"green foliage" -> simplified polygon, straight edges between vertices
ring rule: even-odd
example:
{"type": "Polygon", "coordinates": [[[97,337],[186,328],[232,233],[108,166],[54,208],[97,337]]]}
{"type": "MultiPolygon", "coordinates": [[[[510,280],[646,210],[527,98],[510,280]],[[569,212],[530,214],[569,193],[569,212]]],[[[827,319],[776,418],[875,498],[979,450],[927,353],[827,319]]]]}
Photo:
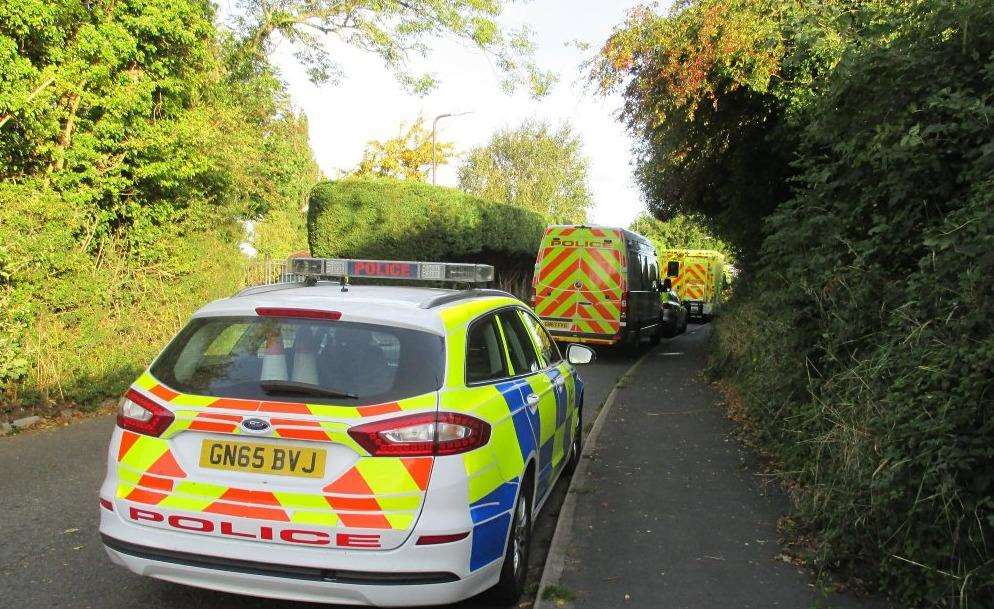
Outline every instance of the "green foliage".
{"type": "Polygon", "coordinates": [[[545,226],[545,220],[538,214],[517,206],[489,202],[455,189],[431,186],[415,181],[384,179],[352,179],[322,182],[312,191],[308,221],[308,229],[311,251],[316,256],[408,260],[435,260],[457,262],[485,262],[496,265],[499,274],[498,283],[527,283],[545,226]]]}
{"type": "Polygon", "coordinates": [[[818,534],[822,564],[855,573],[906,607],[990,607],[994,594],[994,400],[994,129],[994,6],[985,0],[952,3],[936,1],[908,3],[902,13],[883,16],[868,8],[855,16],[890,34],[869,36],[849,48],[824,82],[799,138],[796,193],[768,219],[766,240],[749,291],[740,291],[718,327],[716,370],[733,380],[762,441],[782,460],[785,474],[796,486],[798,511],[818,534]]]}
{"type": "Polygon", "coordinates": [[[15,0],[0,5],[0,186],[0,403],[50,400],[89,404],[119,391],[197,306],[235,288],[243,279],[245,261],[238,253],[242,219],[257,222],[255,248],[276,255],[303,248],[305,196],[316,177],[303,118],[292,110],[281,85],[267,64],[243,52],[243,44],[215,28],[212,5],[202,0],[120,0],[99,2],[15,0]]]}
{"type": "Polygon", "coordinates": [[[510,91],[523,84],[535,98],[548,93],[556,79],[551,73],[540,69],[533,61],[534,50],[528,29],[506,30],[498,21],[508,0],[412,0],[404,1],[356,0],[235,0],[236,19],[249,51],[262,57],[279,43],[290,44],[297,59],[316,83],[337,82],[343,74],[343,69],[327,46],[327,37],[333,36],[353,46],[378,56],[401,83],[414,92],[427,94],[437,83],[432,75],[411,73],[411,57],[430,57],[433,43],[442,38],[451,38],[470,45],[486,55],[505,76],[503,86],[510,91]]]}
{"type": "Polygon", "coordinates": [[[735,263],[734,253],[730,245],[717,236],[704,217],[699,215],[687,215],[681,214],[667,221],[661,221],[646,213],[642,213],[630,224],[629,229],[650,239],[658,251],[670,249],[695,249],[714,250],[724,254],[726,266],[735,263]]]}
{"type": "Polygon", "coordinates": [[[431,186],[414,181],[377,179],[329,181],[320,184],[312,191],[308,223],[311,250],[315,255],[326,256],[455,261],[487,252],[526,257],[533,263],[545,225],[541,216],[520,207],[488,202],[455,189],[431,186]]]}
{"type": "Polygon", "coordinates": [[[554,223],[579,223],[585,221],[587,210],[593,202],[589,187],[589,161],[582,153],[582,141],[569,124],[565,123],[555,130],[547,123],[530,120],[515,129],[503,129],[493,135],[487,145],[471,150],[459,170],[460,187],[487,200],[510,203],[532,209],[554,223]]]}
{"type": "Polygon", "coordinates": [[[424,181],[428,179],[433,162],[437,165],[446,165],[454,147],[451,142],[436,140],[432,142],[432,132],[424,128],[424,118],[420,117],[406,128],[402,125],[398,136],[385,141],[369,141],[362,159],[357,169],[348,176],[357,178],[384,177],[424,181]]]}
{"type": "Polygon", "coordinates": [[[621,117],[636,137],[636,174],[655,216],[666,219],[681,213],[699,213],[711,218],[722,234],[746,256],[746,263],[760,247],[762,220],[791,195],[790,182],[796,172],[791,166],[797,150],[800,129],[823,83],[823,76],[830,71],[853,36],[869,32],[877,21],[858,8],[899,5],[888,0],[831,0],[824,2],[784,2],[777,0],[699,0],[678,3],[669,15],[659,15],[643,7],[632,11],[627,22],[616,30],[591,64],[591,78],[606,92],[621,90],[625,99],[621,117]]]}

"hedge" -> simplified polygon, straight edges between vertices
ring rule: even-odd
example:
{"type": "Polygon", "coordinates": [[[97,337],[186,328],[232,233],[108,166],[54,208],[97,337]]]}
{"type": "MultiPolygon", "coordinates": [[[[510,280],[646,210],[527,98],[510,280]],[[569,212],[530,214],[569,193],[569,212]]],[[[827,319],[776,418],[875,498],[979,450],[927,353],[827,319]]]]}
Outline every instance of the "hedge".
{"type": "Polygon", "coordinates": [[[936,0],[914,5],[906,16],[890,24],[894,34],[853,49],[838,67],[803,134],[796,196],[768,219],[764,247],[749,290],[740,292],[717,326],[714,367],[737,388],[762,445],[777,456],[796,498],[800,519],[813,530],[821,565],[851,573],[904,607],[994,608],[994,127],[994,9],[989,0],[949,3],[936,0]]]}
{"type": "Polygon", "coordinates": [[[308,236],[312,254],[316,256],[400,260],[435,260],[455,262],[484,262],[496,265],[499,284],[518,292],[529,279],[545,224],[544,218],[539,214],[518,206],[489,202],[456,189],[433,186],[419,182],[382,178],[378,179],[347,179],[320,183],[312,190],[308,219],[308,236]]]}

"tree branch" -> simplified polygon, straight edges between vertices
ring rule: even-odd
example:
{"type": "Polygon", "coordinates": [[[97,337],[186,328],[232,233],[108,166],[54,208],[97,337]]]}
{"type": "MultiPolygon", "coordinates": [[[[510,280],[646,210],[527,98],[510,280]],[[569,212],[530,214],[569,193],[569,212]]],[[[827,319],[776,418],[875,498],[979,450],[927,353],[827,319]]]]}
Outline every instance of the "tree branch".
{"type": "MultiPolygon", "coordinates": [[[[55,81],[55,76],[50,76],[29,94],[24,103],[25,107],[38,95],[53,82],[55,81]]],[[[0,116],[0,127],[1,129],[12,116],[12,113],[8,113],[0,116]]]]}

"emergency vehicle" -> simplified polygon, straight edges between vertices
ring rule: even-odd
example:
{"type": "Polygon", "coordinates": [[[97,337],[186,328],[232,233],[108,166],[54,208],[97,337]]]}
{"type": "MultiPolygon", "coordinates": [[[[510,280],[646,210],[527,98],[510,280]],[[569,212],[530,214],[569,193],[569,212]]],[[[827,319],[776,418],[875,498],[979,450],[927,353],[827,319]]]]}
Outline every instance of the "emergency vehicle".
{"type": "Polygon", "coordinates": [[[533,307],[556,340],[567,343],[586,343],[612,345],[623,343],[632,347],[638,346],[644,337],[656,343],[662,336],[662,288],[656,252],[650,241],[641,235],[624,229],[581,225],[557,225],[547,227],[539,249],[533,277],[533,307]]]}
{"type": "Polygon", "coordinates": [[[191,586],[278,599],[381,606],[449,604],[485,591],[503,604],[516,602],[524,587],[533,521],[560,475],[576,467],[581,449],[583,385],[573,365],[592,361],[591,349],[573,344],[564,357],[530,308],[505,292],[470,287],[461,290],[389,285],[350,285],[349,277],[480,284],[493,280],[493,268],[485,265],[304,258],[287,261],[299,282],[257,286],[203,306],[125,393],[109,447],[107,474],[99,493],[101,538],[112,561],[139,574],[191,586]]]}
{"type": "Polygon", "coordinates": [[[672,288],[686,307],[691,318],[709,322],[717,312],[720,296],[724,283],[724,257],[720,252],[708,250],[673,249],[661,252],[661,258],[665,264],[666,277],[670,279],[672,288]]]}

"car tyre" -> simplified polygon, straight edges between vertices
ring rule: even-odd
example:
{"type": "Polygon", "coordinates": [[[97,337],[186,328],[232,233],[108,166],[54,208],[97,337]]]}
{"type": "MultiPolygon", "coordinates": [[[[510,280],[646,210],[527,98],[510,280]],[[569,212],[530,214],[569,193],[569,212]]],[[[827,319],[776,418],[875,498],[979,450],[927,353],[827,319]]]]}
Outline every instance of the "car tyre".
{"type": "Polygon", "coordinates": [[[518,495],[515,509],[509,529],[507,547],[499,579],[497,583],[485,593],[484,598],[489,604],[504,606],[512,606],[517,604],[524,592],[527,575],[530,552],[532,518],[531,509],[531,479],[526,478],[518,495]]]}
{"type": "Polygon", "coordinates": [[[668,323],[664,325],[661,321],[660,324],[662,337],[668,338],[672,338],[679,334],[679,328],[676,322],[668,323]]]}
{"type": "Polygon", "coordinates": [[[582,433],[582,413],[578,409],[577,418],[577,422],[572,444],[571,445],[570,455],[568,460],[564,467],[564,473],[568,476],[572,476],[579,464],[582,453],[583,440],[582,433]]]}

